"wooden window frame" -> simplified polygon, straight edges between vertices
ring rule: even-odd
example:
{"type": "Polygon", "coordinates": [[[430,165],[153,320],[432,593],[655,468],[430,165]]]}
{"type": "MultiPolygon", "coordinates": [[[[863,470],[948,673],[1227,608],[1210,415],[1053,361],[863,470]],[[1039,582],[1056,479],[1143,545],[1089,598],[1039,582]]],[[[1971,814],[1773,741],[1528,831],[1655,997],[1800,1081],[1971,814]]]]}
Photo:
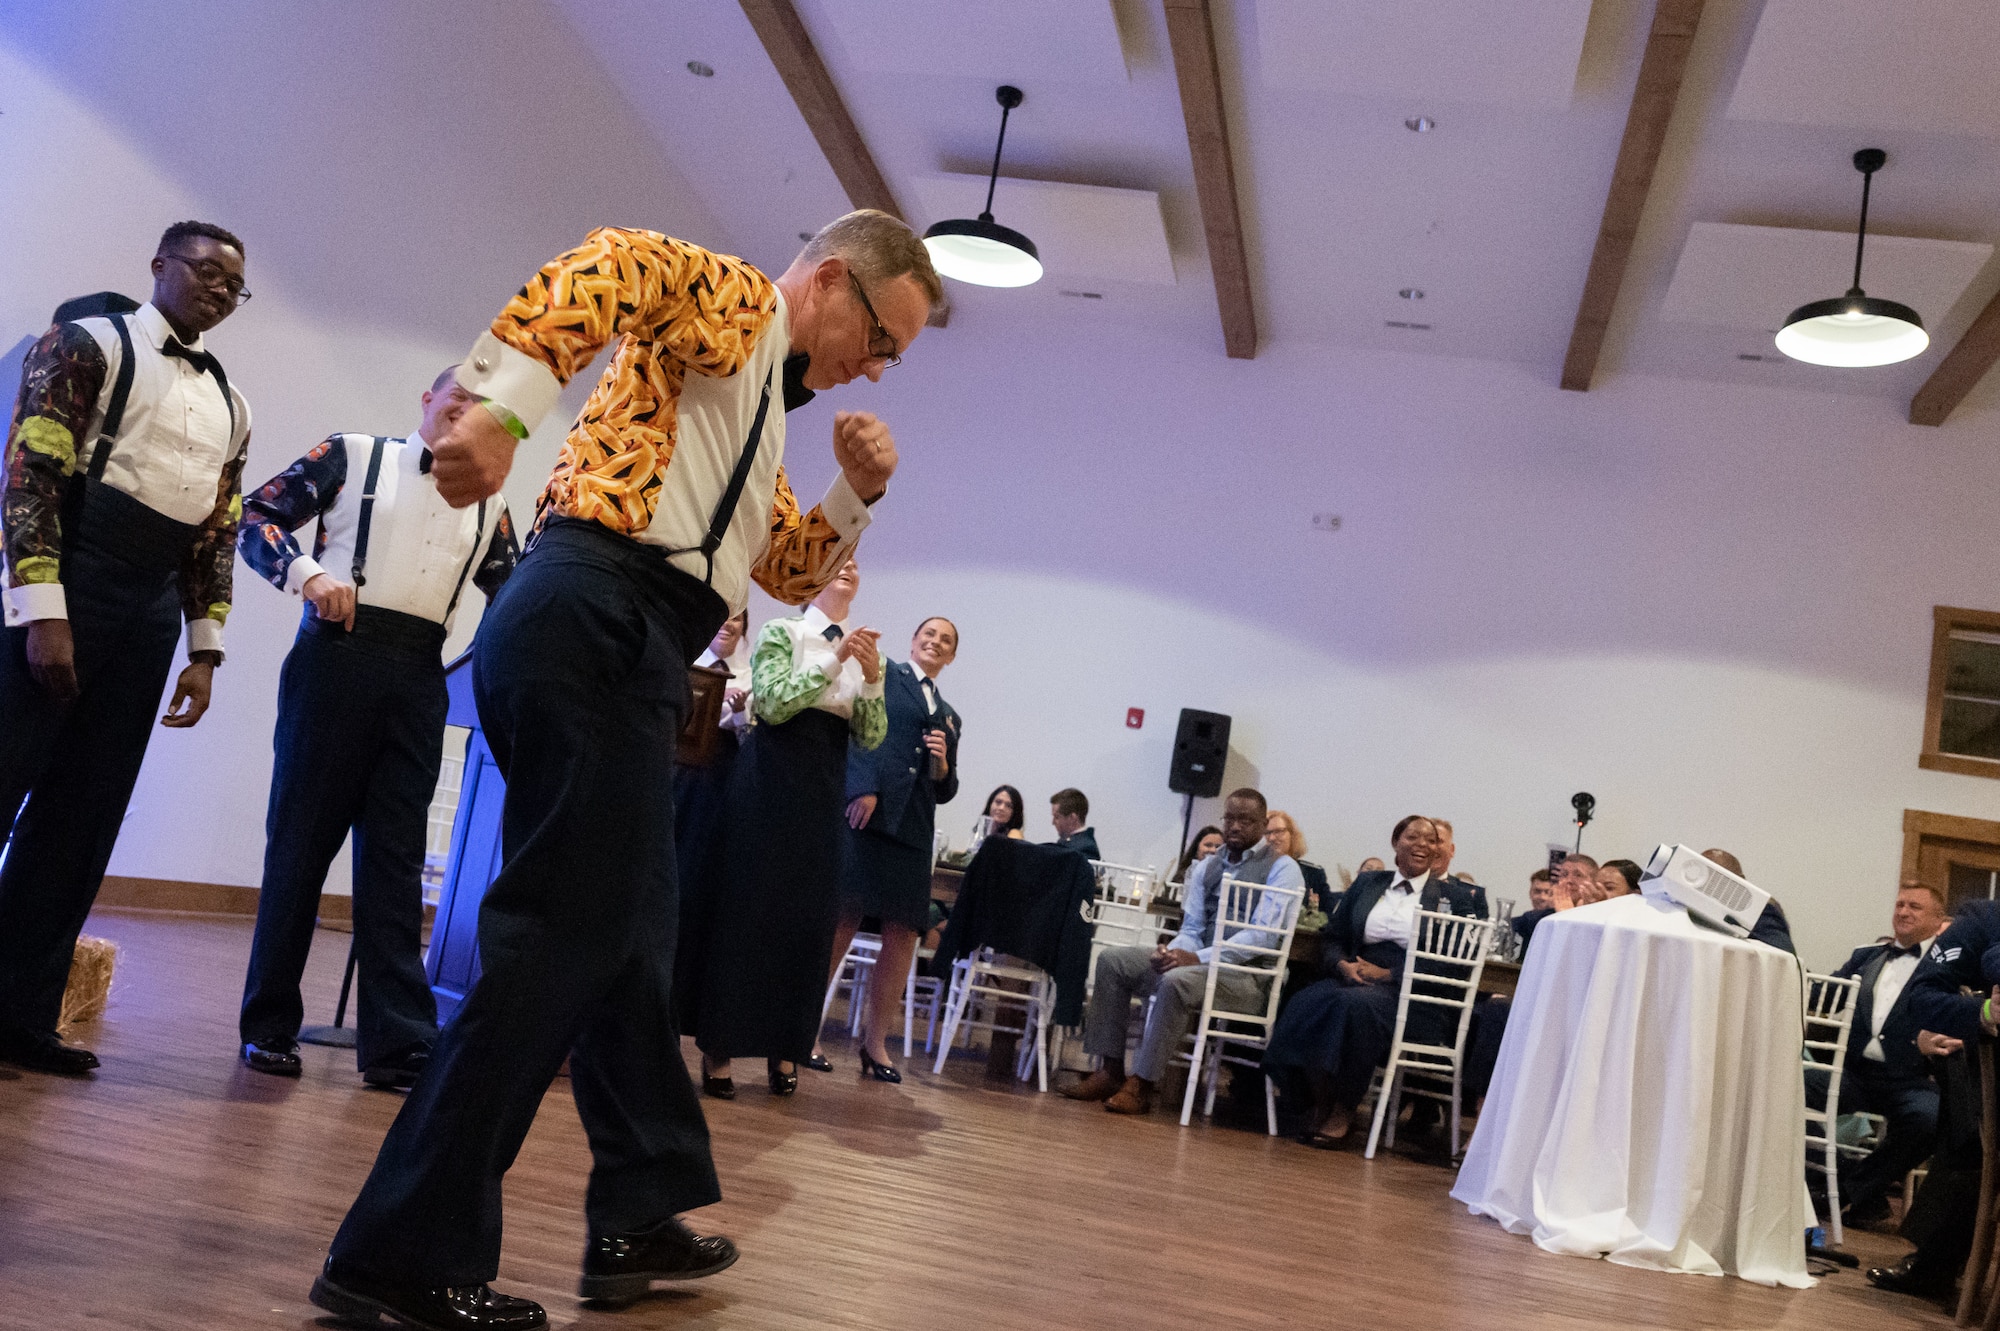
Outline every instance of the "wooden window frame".
{"type": "Polygon", "coordinates": [[[2000,760],[1989,760],[1941,752],[1939,747],[1943,704],[1947,676],[1949,635],[1952,630],[1960,628],[2000,633],[2000,613],[1953,606],[1933,606],[1934,625],[1922,750],[1919,757],[1919,768],[2000,780],[2000,760]]]}

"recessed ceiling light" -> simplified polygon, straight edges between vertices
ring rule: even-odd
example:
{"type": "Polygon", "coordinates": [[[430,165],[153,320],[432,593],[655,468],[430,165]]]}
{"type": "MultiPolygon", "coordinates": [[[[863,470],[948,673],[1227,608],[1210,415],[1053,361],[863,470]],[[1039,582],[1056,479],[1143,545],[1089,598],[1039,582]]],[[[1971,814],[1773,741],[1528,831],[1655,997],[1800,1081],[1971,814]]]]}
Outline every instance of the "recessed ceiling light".
{"type": "Polygon", "coordinates": [[[1419,133],[1428,133],[1437,127],[1437,122],[1426,114],[1414,117],[1408,118],[1403,122],[1408,130],[1419,133]]]}
{"type": "Polygon", "coordinates": [[[1398,294],[1400,298],[1410,301],[1422,301],[1425,297],[1425,293],[1422,289],[1407,287],[1399,290],[1398,294]]]}
{"type": "Polygon", "coordinates": [[[714,77],[715,71],[713,67],[703,62],[696,60],[688,61],[686,67],[690,73],[702,78],[714,77]]]}

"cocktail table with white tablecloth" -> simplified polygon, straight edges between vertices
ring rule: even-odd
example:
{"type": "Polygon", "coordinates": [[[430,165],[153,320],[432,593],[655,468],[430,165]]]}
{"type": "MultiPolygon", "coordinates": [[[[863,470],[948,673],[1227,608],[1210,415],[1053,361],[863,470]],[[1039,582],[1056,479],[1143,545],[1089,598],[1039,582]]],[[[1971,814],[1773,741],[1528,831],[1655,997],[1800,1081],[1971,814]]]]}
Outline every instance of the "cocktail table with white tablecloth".
{"type": "Polygon", "coordinates": [[[1758,1283],[1808,1287],[1803,1234],[1815,1222],[1803,1181],[1802,995],[1799,962],[1788,953],[1699,926],[1679,906],[1633,895],[1557,913],[1538,925],[1520,980],[1491,1087],[1452,1196],[1550,1251],[1663,1270],[1739,1276],[1758,1283]]]}

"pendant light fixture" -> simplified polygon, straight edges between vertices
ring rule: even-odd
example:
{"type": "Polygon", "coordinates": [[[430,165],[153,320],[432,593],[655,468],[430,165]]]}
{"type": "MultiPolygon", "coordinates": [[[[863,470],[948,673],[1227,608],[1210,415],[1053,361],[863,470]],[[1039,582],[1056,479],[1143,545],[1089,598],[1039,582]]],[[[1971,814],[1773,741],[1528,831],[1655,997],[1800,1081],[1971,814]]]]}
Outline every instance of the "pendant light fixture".
{"type": "Polygon", "coordinates": [[[1793,311],[1776,337],[1776,347],[1788,357],[1809,363],[1837,367],[1869,367],[1896,363],[1920,355],[1930,342],[1917,312],[1904,304],[1865,295],[1860,282],[1872,175],[1886,163],[1886,153],[1875,147],[1855,152],[1852,164],[1865,176],[1852,286],[1843,297],[1806,304],[1793,311]]]}
{"type": "Polygon", "coordinates": [[[1022,91],[1005,84],[997,89],[996,98],[1003,111],[985,209],[976,219],[951,219],[938,222],[926,231],[924,240],[935,268],[942,275],[975,284],[996,287],[1019,287],[1034,283],[1044,275],[1035,244],[1025,235],[994,222],[992,205],[1008,116],[1024,100],[1022,91]]]}

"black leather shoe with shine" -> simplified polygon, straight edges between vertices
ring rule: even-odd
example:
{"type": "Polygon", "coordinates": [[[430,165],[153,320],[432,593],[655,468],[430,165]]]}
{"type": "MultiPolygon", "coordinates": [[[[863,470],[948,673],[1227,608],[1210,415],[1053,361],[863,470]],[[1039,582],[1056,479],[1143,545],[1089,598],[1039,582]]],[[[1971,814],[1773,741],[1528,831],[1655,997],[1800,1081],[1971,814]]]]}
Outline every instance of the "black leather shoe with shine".
{"type": "Polygon", "coordinates": [[[823,1053],[815,1053],[803,1062],[802,1066],[809,1069],[820,1072],[833,1072],[834,1066],[823,1053]]]}
{"type": "Polygon", "coordinates": [[[724,1100],[733,1100],[736,1095],[733,1077],[715,1077],[703,1074],[701,1082],[702,1095],[724,1100]]]}
{"type": "Polygon", "coordinates": [[[1916,1264],[1916,1254],[1912,1253],[1893,1266],[1872,1268],[1867,1271],[1866,1278],[1872,1286],[1892,1292],[1927,1298],[1939,1297],[1951,1293],[1952,1279],[1948,1272],[1941,1276],[1926,1271],[1916,1264]]]}
{"type": "Polygon", "coordinates": [[[99,1068],[100,1062],[89,1049],[63,1044],[54,1034],[36,1035],[16,1030],[0,1031],[0,1061],[30,1070],[69,1076],[81,1076],[99,1068]]]}
{"type": "Polygon", "coordinates": [[[587,1244],[578,1295],[586,1300],[617,1304],[628,1303],[648,1294],[654,1281],[687,1281],[713,1275],[736,1263],[739,1253],[732,1241],[720,1236],[704,1237],[696,1234],[677,1218],[670,1218],[640,1231],[595,1237],[587,1244]]]}
{"type": "Polygon", "coordinates": [[[302,1062],[296,1042],[253,1042],[243,1044],[240,1052],[242,1060],[251,1070],[270,1075],[296,1078],[302,1075],[302,1062]]]}
{"type": "Polygon", "coordinates": [[[895,1067],[887,1063],[877,1061],[864,1049],[860,1051],[861,1075],[882,1082],[899,1084],[902,1080],[900,1073],[895,1067]]]}
{"type": "Polygon", "coordinates": [[[418,1046],[363,1070],[362,1077],[365,1084],[376,1087],[403,1090],[412,1088],[428,1065],[430,1054],[428,1047],[418,1046]]]}
{"type": "Polygon", "coordinates": [[[779,1065],[780,1060],[772,1059],[766,1064],[770,1091],[774,1096],[785,1097],[793,1095],[798,1089],[799,1080],[795,1065],[792,1071],[782,1071],[779,1065]]]}
{"type": "Polygon", "coordinates": [[[485,1284],[424,1288],[394,1285],[360,1273],[337,1268],[330,1258],[308,1295],[314,1305],[340,1318],[373,1325],[385,1316],[398,1325],[426,1331],[540,1331],[548,1325],[541,1305],[495,1291],[485,1284]]]}

